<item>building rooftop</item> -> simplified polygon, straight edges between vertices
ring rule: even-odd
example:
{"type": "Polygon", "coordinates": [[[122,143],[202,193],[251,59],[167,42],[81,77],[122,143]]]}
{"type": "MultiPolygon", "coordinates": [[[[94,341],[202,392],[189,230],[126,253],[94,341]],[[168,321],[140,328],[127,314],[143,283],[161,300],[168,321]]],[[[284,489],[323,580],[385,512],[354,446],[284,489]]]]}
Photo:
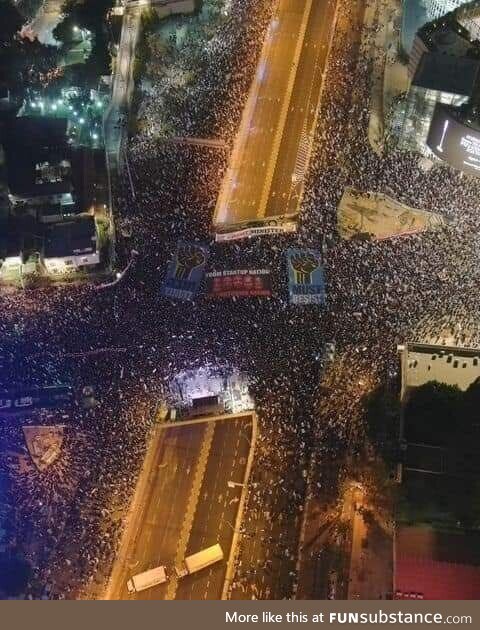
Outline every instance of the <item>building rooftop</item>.
{"type": "Polygon", "coordinates": [[[450,385],[457,385],[460,389],[465,390],[480,376],[480,349],[475,349],[447,346],[443,346],[424,344],[408,344],[399,347],[402,355],[402,387],[404,391],[410,387],[417,387],[431,381],[436,381],[450,385]]]}
{"type": "Polygon", "coordinates": [[[438,20],[427,23],[418,31],[418,37],[422,40],[429,51],[434,52],[438,52],[459,57],[464,56],[478,56],[480,53],[480,44],[476,41],[472,40],[469,31],[462,26],[456,19],[454,14],[451,13],[438,20]]]}
{"type": "Polygon", "coordinates": [[[423,54],[417,66],[412,82],[413,85],[427,89],[439,91],[459,95],[471,96],[474,92],[476,83],[480,68],[480,59],[475,59],[468,57],[456,57],[452,55],[438,52],[429,52],[423,54]]]}
{"type": "Polygon", "coordinates": [[[60,258],[75,255],[90,254],[96,251],[96,243],[97,239],[95,222],[93,216],[82,216],[72,221],[68,221],[54,224],[49,227],[46,233],[44,254],[46,258],[60,258]]]}
{"type": "Polygon", "coordinates": [[[14,143],[17,148],[37,147],[45,149],[60,148],[66,146],[67,118],[56,118],[32,116],[14,117],[6,129],[5,138],[7,144],[14,143]]]}
{"type": "Polygon", "coordinates": [[[9,125],[5,128],[2,139],[5,151],[7,170],[7,182],[11,193],[25,197],[41,195],[57,194],[71,190],[71,175],[70,148],[67,142],[67,120],[63,119],[32,117],[21,117],[13,119],[9,125]]]}
{"type": "Polygon", "coordinates": [[[425,600],[445,600],[480,599],[480,535],[475,533],[462,533],[456,534],[439,532],[427,527],[401,527],[397,530],[395,545],[395,590],[397,599],[409,598],[411,593],[420,594],[425,600]]]}

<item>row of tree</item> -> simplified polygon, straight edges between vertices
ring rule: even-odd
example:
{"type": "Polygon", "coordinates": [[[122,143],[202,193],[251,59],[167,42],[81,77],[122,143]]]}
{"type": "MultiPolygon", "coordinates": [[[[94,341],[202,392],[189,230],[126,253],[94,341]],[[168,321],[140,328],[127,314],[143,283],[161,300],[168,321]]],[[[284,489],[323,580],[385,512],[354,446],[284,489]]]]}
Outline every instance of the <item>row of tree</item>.
{"type": "Polygon", "coordinates": [[[60,47],[43,44],[36,39],[21,33],[25,23],[25,18],[12,0],[0,0],[0,83],[7,85],[12,95],[20,102],[28,90],[56,96],[62,87],[75,86],[88,88],[96,86],[101,75],[110,73],[111,67],[107,21],[107,14],[115,0],[67,0],[62,7],[63,18],[54,30],[54,36],[59,43],[60,47]],[[82,30],[89,33],[92,43],[92,49],[87,62],[61,68],[60,60],[82,30]]]}
{"type": "Polygon", "coordinates": [[[470,385],[465,392],[454,386],[432,381],[414,389],[408,399],[405,409],[406,437],[409,442],[424,443],[437,446],[445,446],[470,449],[473,445],[472,440],[476,440],[477,431],[480,426],[480,378],[470,385]]]}
{"type": "Polygon", "coordinates": [[[54,46],[42,45],[37,39],[32,39],[19,35],[26,20],[11,0],[0,0],[0,82],[7,85],[12,95],[21,98],[27,88],[40,89],[54,78],[59,59],[59,50],[54,46]]]}
{"type": "Polygon", "coordinates": [[[78,37],[79,32],[87,33],[92,42],[92,48],[91,53],[82,68],[76,68],[74,71],[87,87],[93,87],[98,81],[99,76],[111,73],[111,59],[109,47],[109,33],[107,23],[107,14],[114,4],[114,0],[66,0],[62,6],[62,12],[63,18],[53,31],[54,38],[59,41],[63,49],[68,48],[78,37]]]}

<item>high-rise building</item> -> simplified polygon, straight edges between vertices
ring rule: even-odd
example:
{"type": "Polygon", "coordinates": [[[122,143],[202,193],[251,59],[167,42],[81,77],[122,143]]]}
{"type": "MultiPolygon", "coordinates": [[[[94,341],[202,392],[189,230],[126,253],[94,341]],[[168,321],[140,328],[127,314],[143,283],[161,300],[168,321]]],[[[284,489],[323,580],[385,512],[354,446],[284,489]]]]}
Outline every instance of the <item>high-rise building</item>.
{"type": "Polygon", "coordinates": [[[464,4],[471,0],[422,0],[425,4],[426,9],[429,20],[434,20],[459,7],[464,4]]]}
{"type": "Polygon", "coordinates": [[[403,52],[408,55],[410,54],[416,32],[427,23],[437,19],[450,12],[468,3],[472,4],[471,0],[403,0],[402,31],[402,35],[401,40],[403,52]]]}
{"type": "MultiPolygon", "coordinates": [[[[480,93],[480,40],[472,38],[471,31],[458,21],[459,10],[426,24],[416,34],[410,55],[409,66],[410,86],[406,94],[397,103],[391,118],[391,138],[398,148],[422,154],[431,159],[438,158],[461,170],[476,176],[480,176],[480,139],[477,143],[477,130],[480,93]]],[[[461,16],[471,18],[470,11],[468,16],[461,16]]]]}

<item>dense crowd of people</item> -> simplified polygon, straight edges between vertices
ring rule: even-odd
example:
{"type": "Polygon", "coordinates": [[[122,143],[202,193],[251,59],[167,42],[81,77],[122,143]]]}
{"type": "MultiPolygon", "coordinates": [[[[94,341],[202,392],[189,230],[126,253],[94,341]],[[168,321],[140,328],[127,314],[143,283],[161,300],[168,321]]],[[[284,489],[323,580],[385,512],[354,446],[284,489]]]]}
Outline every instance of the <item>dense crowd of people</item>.
{"type": "MultiPolygon", "coordinates": [[[[479,299],[474,289],[478,275],[478,182],[440,166],[426,172],[418,167],[418,156],[395,152],[380,158],[368,146],[369,60],[357,59],[363,18],[354,2],[340,0],[340,14],[326,78],[326,85],[298,233],[216,245],[210,235],[212,212],[228,156],[218,149],[164,142],[146,125],[130,141],[128,151],[135,196],[128,180],[120,179],[115,188],[120,248],[139,251],[138,259],[121,283],[103,290],[80,286],[4,296],[0,327],[2,334],[2,386],[72,382],[78,395],[73,409],[32,414],[29,423],[66,425],[62,459],[44,472],[19,470],[12,453],[23,443],[20,424],[14,417],[0,427],[1,467],[11,481],[5,501],[10,505],[9,535],[26,554],[34,569],[25,595],[38,598],[48,583],[54,597],[97,596],[105,585],[141,464],[155,407],[169,393],[168,383],[177,372],[209,364],[231,365],[248,375],[259,418],[260,431],[231,597],[291,597],[295,591],[298,536],[307,489],[306,478],[312,453],[317,463],[307,491],[334,502],[346,453],[360,449],[364,438],[364,401],[370,390],[397,377],[396,344],[411,339],[478,345],[480,331],[475,319],[479,299]],[[201,295],[193,302],[171,301],[160,294],[165,271],[179,238],[209,243],[211,269],[270,268],[274,279],[274,297],[215,301],[201,295]],[[431,232],[383,241],[362,240],[342,241],[337,234],[337,205],[344,188],[350,184],[360,190],[385,192],[412,206],[437,212],[447,219],[445,226],[431,232]],[[328,294],[326,307],[289,305],[284,250],[293,243],[323,249],[328,294]],[[79,392],[86,384],[94,387],[95,404],[85,405],[79,392]],[[336,358],[326,366],[325,343],[335,342],[336,358]]],[[[274,3],[270,0],[233,0],[228,13],[206,47],[202,71],[181,99],[149,99],[143,111],[154,121],[160,106],[175,120],[175,134],[222,137],[231,147],[274,3]]]]}

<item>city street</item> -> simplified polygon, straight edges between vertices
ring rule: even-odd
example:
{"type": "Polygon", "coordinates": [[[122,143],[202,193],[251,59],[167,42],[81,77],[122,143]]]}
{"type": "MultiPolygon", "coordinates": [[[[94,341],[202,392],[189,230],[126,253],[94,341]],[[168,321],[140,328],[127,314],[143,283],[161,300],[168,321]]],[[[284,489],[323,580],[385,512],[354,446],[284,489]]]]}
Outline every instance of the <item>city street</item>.
{"type": "MultiPolygon", "coordinates": [[[[4,286],[2,318],[2,422],[0,427],[4,545],[9,557],[0,596],[16,599],[107,600],[290,600],[383,599],[395,596],[394,539],[403,519],[440,517],[449,526],[475,528],[478,518],[469,511],[470,484],[448,484],[451,499],[427,485],[403,493],[401,467],[447,474],[450,418],[468,416],[455,440],[455,463],[475,430],[475,391],[445,390],[446,418],[428,425],[436,443],[418,439],[405,455],[399,445],[404,390],[433,380],[466,390],[480,371],[478,269],[480,179],[394,148],[408,128],[387,112],[392,129],[383,154],[370,149],[368,134],[372,110],[373,58],[384,54],[377,46],[384,0],[205,0],[200,10],[148,32],[145,64],[134,64],[140,26],[139,9],[125,9],[119,48],[113,52],[112,101],[103,121],[111,182],[108,206],[119,239],[110,241],[120,269],[111,279],[87,277],[54,288],[4,286]],[[385,199],[442,218],[438,228],[396,238],[341,233],[341,201],[347,189],[385,199]],[[210,279],[255,276],[271,278],[271,296],[212,299],[210,279]],[[307,299],[316,296],[312,250],[321,252],[327,298],[321,303],[297,305],[288,258],[307,299]],[[59,386],[74,393],[67,400],[36,394],[59,386]],[[184,287],[189,300],[171,298],[165,288],[184,287]],[[142,584],[141,573],[154,569],[157,585],[142,584]],[[38,440],[33,427],[41,427],[57,441],[38,440]]],[[[1,270],[17,269],[49,261],[46,237],[63,215],[50,222],[58,194],[47,205],[41,187],[34,196],[15,181],[17,146],[23,148],[19,179],[70,191],[79,210],[77,181],[98,180],[88,163],[77,175],[66,141],[45,141],[40,130],[12,147],[5,171],[13,184],[4,225],[14,227],[12,243],[5,241],[1,270]],[[30,228],[30,217],[48,215],[39,235],[30,228]]],[[[11,92],[21,86],[26,95],[63,86],[54,72],[43,87],[42,64],[29,62],[19,87],[15,76],[28,51],[12,32],[2,58],[12,60],[11,92]]],[[[80,239],[103,253],[104,223],[80,239]]],[[[402,593],[425,593],[415,583],[402,585],[402,593]]],[[[23,112],[51,117],[31,102],[23,112]]],[[[400,32],[402,6],[398,2],[394,24],[400,32]]],[[[467,447],[461,471],[475,461],[467,447]]],[[[410,116],[398,100],[398,112],[410,116]]]]}
{"type": "Polygon", "coordinates": [[[252,438],[253,416],[250,412],[236,416],[222,416],[160,427],[158,443],[153,445],[155,453],[144,475],[148,475],[141,497],[137,496],[131,523],[127,528],[120,555],[114,569],[107,599],[220,599],[224,582],[240,501],[252,438]],[[220,542],[225,560],[194,575],[177,580],[174,574],[174,567],[180,565],[184,557],[220,542]],[[126,582],[131,576],[159,565],[166,565],[169,582],[131,596],[127,593],[126,582]],[[230,481],[238,484],[231,488],[226,484],[230,481]]]}
{"type": "Polygon", "coordinates": [[[356,509],[353,517],[352,534],[352,546],[349,577],[348,599],[371,600],[388,598],[388,593],[392,593],[393,557],[393,528],[383,521],[373,506],[363,502],[363,497],[360,491],[356,509]],[[370,517],[365,516],[368,512],[370,517]]]}
{"type": "Polygon", "coordinates": [[[121,116],[126,114],[129,108],[134,88],[134,78],[135,52],[139,36],[141,21],[141,11],[134,7],[127,7],[122,23],[121,37],[112,75],[112,92],[111,101],[104,118],[104,134],[108,168],[115,173],[122,161],[121,148],[123,136],[126,126],[126,119],[121,121],[121,116]]]}
{"type": "MultiPolygon", "coordinates": [[[[252,476],[250,493],[247,512],[243,522],[243,531],[241,537],[239,560],[230,595],[230,599],[283,599],[290,590],[295,569],[297,544],[301,513],[294,509],[293,494],[298,492],[300,497],[304,489],[304,482],[302,476],[302,460],[289,450],[284,467],[277,469],[266,469],[257,465],[252,476]]],[[[291,414],[286,416],[286,421],[293,425],[295,421],[295,410],[291,409],[291,414]]],[[[281,460],[281,456],[275,457],[272,453],[272,463],[281,460]]]]}
{"type": "Polygon", "coordinates": [[[214,223],[218,230],[245,222],[275,217],[294,217],[298,214],[303,188],[303,182],[308,166],[321,93],[322,81],[335,21],[336,1],[312,2],[308,0],[280,0],[277,12],[270,24],[261,57],[235,142],[228,170],[224,178],[215,211],[214,223]]]}

